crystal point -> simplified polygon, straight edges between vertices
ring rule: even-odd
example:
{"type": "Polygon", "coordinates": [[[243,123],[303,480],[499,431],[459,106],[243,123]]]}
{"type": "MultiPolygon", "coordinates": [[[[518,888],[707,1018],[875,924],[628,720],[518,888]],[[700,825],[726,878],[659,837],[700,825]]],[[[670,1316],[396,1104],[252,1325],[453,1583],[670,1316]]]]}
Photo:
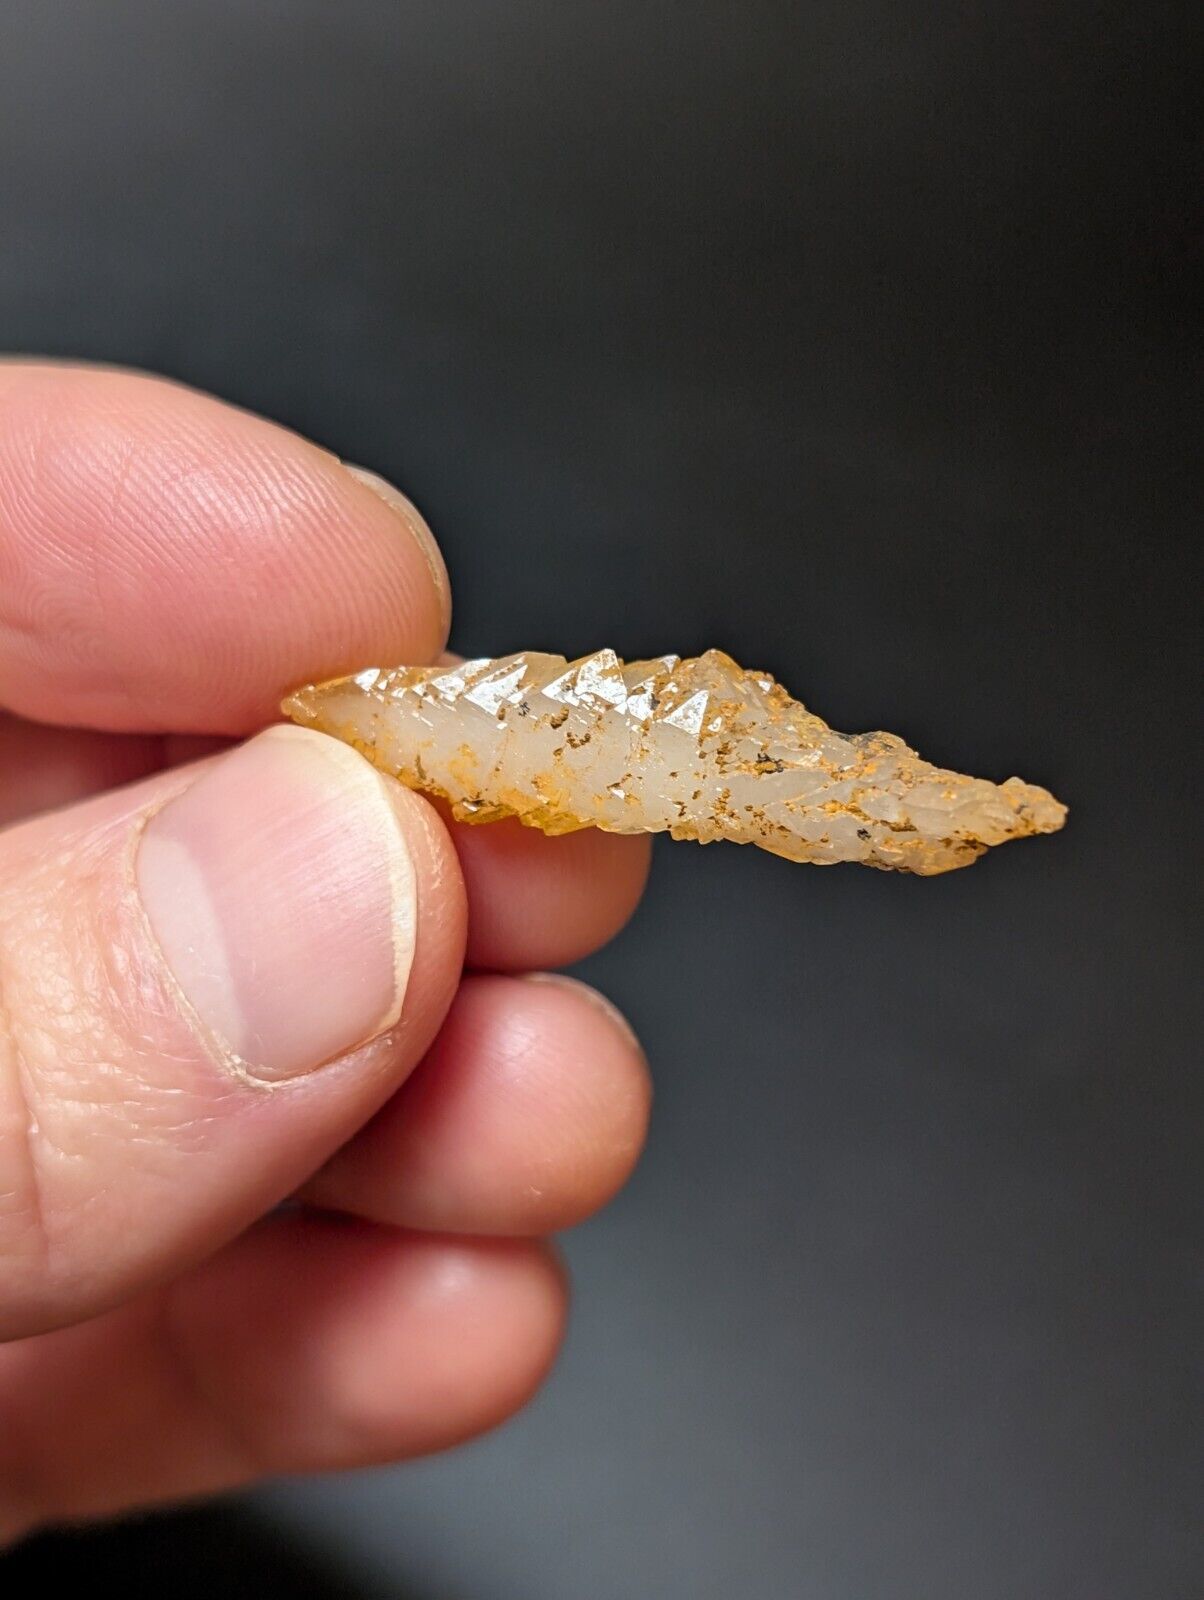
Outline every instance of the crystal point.
{"type": "Polygon", "coordinates": [[[1062,828],[1067,810],[1045,790],[1012,777],[1000,785],[932,766],[892,733],[839,734],[793,698],[766,673],[745,671],[717,649],[687,661],[671,655],[625,664],[609,649],[576,660],[530,652],[431,668],[374,669],[297,690],[283,702],[286,716],[351,743],[380,769],[412,787],[444,798],[460,821],[485,822],[511,816],[553,835],[591,826],[621,833],[668,831],[674,838],[749,843],[795,861],[823,864],[845,861],[930,875],[969,864],[993,844],[1062,828]]]}

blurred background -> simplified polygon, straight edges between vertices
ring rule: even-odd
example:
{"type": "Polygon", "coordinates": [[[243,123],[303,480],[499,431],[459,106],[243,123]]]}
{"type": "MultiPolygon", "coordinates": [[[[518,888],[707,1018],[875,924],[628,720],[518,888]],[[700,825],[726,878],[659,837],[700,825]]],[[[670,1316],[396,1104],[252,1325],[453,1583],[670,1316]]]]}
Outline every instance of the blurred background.
{"type": "Polygon", "coordinates": [[[117,361],[166,372],[283,421],[405,486],[441,536],[457,592],[457,648],[688,653],[712,643],[778,675],[840,728],[891,727],[944,764],[1045,782],[1073,808],[1067,833],[938,880],[798,870],[753,851],[662,848],[647,902],[623,940],[585,968],[634,1018],[650,1051],[659,1095],[648,1159],[618,1204],[565,1242],[577,1284],[573,1331],[554,1381],[530,1412],[487,1441],[432,1462],[303,1484],[99,1531],[42,1537],[0,1563],[4,1593],[107,1575],[136,1594],[426,1600],[1185,1600],[1204,1589],[1198,1512],[1200,1017],[1192,724],[1197,695],[1199,340],[1187,306],[1200,261],[1190,102],[1198,17],[1188,4],[1057,6],[936,0],[381,0],[7,0],[0,12],[0,348],[117,361]]]}

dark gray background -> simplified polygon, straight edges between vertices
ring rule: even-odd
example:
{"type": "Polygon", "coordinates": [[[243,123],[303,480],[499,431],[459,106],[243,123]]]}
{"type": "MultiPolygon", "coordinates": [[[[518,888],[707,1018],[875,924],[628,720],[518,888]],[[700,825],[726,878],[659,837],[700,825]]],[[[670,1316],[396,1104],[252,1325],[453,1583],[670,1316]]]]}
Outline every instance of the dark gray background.
{"type": "Polygon", "coordinates": [[[1172,1600],[1200,1593],[1196,1170],[1200,1149],[1195,897],[1199,787],[1192,766],[1199,562],[1193,542],[1198,340],[1185,311],[1200,249],[1192,221],[1193,5],[900,1],[443,0],[427,4],[7,0],[0,12],[0,346],[124,361],[172,373],[277,417],[402,482],[440,531],[456,586],[458,647],[687,652],[713,642],[779,675],[840,727],[888,726],[955,767],[1046,782],[1073,807],[1069,831],[936,881],[795,869],[751,851],[664,848],[647,902],[624,940],[587,967],[641,1027],[660,1095],[648,1160],[620,1204],[567,1242],[578,1285],[574,1328],[558,1376],[532,1412],[488,1442],[430,1464],[273,1491],[257,1501],[26,1549],[7,1564],[14,1586],[107,1570],[140,1594],[412,1595],[419,1600],[1029,1600],[1172,1600]]]}

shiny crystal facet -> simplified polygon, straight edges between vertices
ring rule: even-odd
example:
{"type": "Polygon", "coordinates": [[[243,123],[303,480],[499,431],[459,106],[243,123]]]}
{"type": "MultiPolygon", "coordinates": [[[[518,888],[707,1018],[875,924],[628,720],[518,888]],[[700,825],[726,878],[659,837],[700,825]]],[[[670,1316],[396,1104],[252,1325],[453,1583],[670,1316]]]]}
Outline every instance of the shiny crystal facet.
{"type": "Polygon", "coordinates": [[[564,657],[528,652],[445,667],[377,669],[300,689],[283,703],[288,717],[349,742],[385,773],[449,801],[458,820],[482,822],[513,816],[552,835],[592,826],[619,833],[668,831],[674,838],[751,843],[788,859],[819,864],[852,862],[931,875],[969,864],[992,844],[1062,828],[1067,810],[1045,790],[1012,777],[1000,785],[931,766],[893,734],[837,734],[765,673],[745,671],[719,650],[685,661],[671,655],[626,665],[608,649],[570,663],[564,657]]]}

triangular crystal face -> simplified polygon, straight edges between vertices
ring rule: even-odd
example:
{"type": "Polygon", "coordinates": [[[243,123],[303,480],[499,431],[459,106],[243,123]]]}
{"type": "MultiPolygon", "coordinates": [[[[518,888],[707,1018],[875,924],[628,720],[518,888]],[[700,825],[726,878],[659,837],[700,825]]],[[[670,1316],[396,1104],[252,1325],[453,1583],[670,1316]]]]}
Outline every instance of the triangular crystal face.
{"type": "Polygon", "coordinates": [[[1045,790],[1011,778],[999,785],[930,765],[893,734],[837,734],[764,672],[746,671],[717,649],[686,661],[672,655],[625,664],[609,649],[576,660],[533,652],[433,668],[376,668],[298,690],[283,703],[288,717],[351,743],[380,768],[408,785],[448,799],[460,820],[489,821],[510,816],[554,834],[590,826],[623,833],[667,831],[677,838],[751,843],[788,859],[819,864],[847,861],[929,875],[969,864],[991,845],[1061,828],[1067,810],[1045,790]]]}

